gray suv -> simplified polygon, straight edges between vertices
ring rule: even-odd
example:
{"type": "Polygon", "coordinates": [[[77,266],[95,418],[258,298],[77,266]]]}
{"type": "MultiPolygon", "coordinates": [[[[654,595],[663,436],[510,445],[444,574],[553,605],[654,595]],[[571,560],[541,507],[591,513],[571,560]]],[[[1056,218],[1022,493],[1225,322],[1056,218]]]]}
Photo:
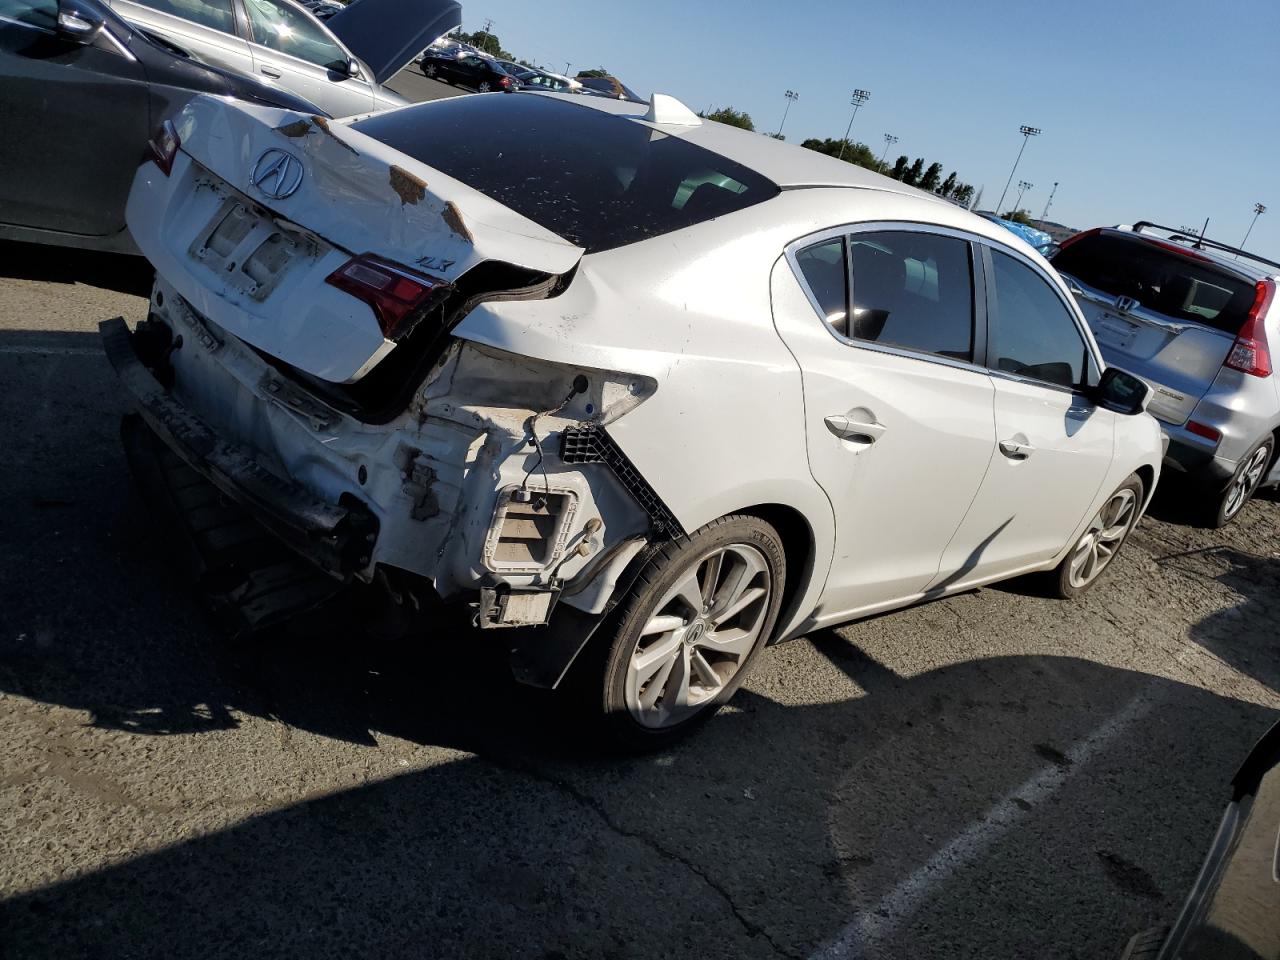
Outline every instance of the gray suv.
{"type": "Polygon", "coordinates": [[[1092,229],[1068,239],[1051,261],[1071,288],[1108,363],[1142,376],[1153,388],[1149,409],[1170,439],[1166,464],[1194,481],[1196,513],[1209,525],[1222,526],[1232,521],[1258,489],[1280,483],[1275,454],[1280,426],[1280,389],[1268,344],[1280,341],[1280,308],[1273,308],[1280,265],[1223,244],[1144,221],[1131,226],[1092,229]]]}

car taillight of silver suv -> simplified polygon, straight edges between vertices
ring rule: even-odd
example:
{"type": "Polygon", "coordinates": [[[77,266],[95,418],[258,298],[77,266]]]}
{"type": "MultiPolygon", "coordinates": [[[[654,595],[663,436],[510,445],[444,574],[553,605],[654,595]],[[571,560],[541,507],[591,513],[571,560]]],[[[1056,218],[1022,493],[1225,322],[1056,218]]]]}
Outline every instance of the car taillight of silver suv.
{"type": "Polygon", "coordinates": [[[1193,510],[1208,524],[1219,527],[1233,520],[1257,490],[1280,483],[1275,456],[1280,425],[1280,385],[1275,377],[1270,344],[1280,339],[1280,310],[1273,310],[1280,265],[1215,241],[1141,221],[1131,227],[1097,228],[1070,237],[1051,261],[1067,281],[1093,331],[1108,364],[1120,366],[1147,380],[1154,394],[1149,409],[1170,439],[1167,463],[1192,481],[1193,510]]]}

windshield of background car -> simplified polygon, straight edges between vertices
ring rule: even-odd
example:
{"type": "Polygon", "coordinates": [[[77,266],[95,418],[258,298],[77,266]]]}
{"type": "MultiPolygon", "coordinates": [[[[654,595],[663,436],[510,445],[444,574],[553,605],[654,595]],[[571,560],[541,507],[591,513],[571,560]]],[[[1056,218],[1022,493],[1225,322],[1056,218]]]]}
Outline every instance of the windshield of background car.
{"type": "Polygon", "coordinates": [[[1255,298],[1255,284],[1216,268],[1212,264],[1172,251],[1167,251],[1140,239],[1102,233],[1083,237],[1070,243],[1054,256],[1052,263],[1057,270],[1074,278],[1083,284],[1111,295],[1133,297],[1145,308],[1174,319],[1191,321],[1235,335],[1240,329],[1255,298]]]}
{"type": "Polygon", "coordinates": [[[589,252],[604,251],[654,237],[761,203],[779,193],[779,187],[753,170],[633,119],[534,94],[515,94],[499,97],[464,97],[432,102],[368,117],[353,124],[353,128],[480,191],[589,252]]]}

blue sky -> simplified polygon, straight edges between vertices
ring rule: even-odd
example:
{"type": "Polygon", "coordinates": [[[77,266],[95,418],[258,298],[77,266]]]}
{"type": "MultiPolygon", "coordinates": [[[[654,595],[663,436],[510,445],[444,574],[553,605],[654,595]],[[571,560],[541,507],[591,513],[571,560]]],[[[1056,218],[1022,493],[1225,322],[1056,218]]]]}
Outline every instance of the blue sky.
{"type": "Polygon", "coordinates": [[[1019,148],[1021,123],[1043,128],[1028,146],[1015,178],[1035,183],[1021,203],[1039,217],[1054,181],[1061,181],[1049,217],[1079,228],[1147,218],[1178,227],[1210,220],[1209,236],[1235,244],[1243,238],[1257,200],[1269,205],[1250,238],[1250,250],[1280,260],[1280,123],[1277,119],[1280,1],[1242,0],[1213,4],[1180,0],[1099,0],[1053,5],[1003,0],[965,4],[925,0],[906,2],[798,2],[766,4],[748,0],[652,0],[646,3],[576,0],[463,0],[464,29],[479,29],[487,16],[507,50],[556,70],[606,66],[644,96],[656,90],[677,96],[695,109],[727,104],[749,112],[760,130],[775,130],[783,114],[785,89],[799,92],[783,131],[789,141],[842,135],[849,118],[849,94],[855,87],[872,91],[871,101],[859,112],[851,136],[881,151],[886,131],[901,138],[889,153],[940,161],[963,181],[985,188],[983,207],[995,206],[1019,148]]]}

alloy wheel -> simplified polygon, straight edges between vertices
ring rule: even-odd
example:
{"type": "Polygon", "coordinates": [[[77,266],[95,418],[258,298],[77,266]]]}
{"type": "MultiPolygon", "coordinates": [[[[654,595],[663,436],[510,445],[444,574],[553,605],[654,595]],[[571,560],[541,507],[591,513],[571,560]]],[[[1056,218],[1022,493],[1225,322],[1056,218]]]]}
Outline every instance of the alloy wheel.
{"type": "Polygon", "coordinates": [[[426,68],[425,72],[427,76],[434,78],[437,73],[437,67],[433,64],[429,64],[426,68]]]}
{"type": "Polygon", "coordinates": [[[478,92],[482,92],[482,93],[491,91],[491,84],[487,81],[482,81],[477,88],[478,92]]]}
{"type": "Polygon", "coordinates": [[[1080,590],[1096,579],[1111,561],[1127,535],[1132,524],[1138,507],[1138,498],[1134,490],[1122,487],[1106,502],[1090,524],[1073,551],[1068,571],[1070,585],[1080,590]]]}
{"type": "Polygon", "coordinates": [[[689,566],[654,607],[632,651],[625,678],[624,700],[633,718],[645,727],[662,728],[676,726],[710,704],[739,671],[756,645],[769,613],[772,586],[771,573],[762,552],[747,544],[730,544],[705,555],[689,566]]]}
{"type": "Polygon", "coordinates": [[[1255,451],[1237,473],[1226,495],[1223,511],[1223,519],[1228,520],[1235,516],[1255,492],[1263,477],[1271,452],[1269,445],[1265,444],[1255,451]]]}

